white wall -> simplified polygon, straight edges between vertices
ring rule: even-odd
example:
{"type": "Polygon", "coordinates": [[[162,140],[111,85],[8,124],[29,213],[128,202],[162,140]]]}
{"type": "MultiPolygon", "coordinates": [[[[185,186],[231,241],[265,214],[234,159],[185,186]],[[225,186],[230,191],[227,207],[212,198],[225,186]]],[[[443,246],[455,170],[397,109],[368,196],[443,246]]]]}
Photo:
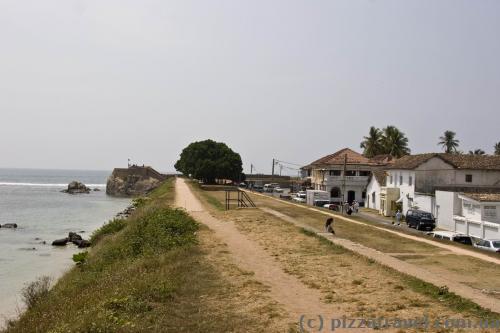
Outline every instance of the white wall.
{"type": "Polygon", "coordinates": [[[436,191],[435,195],[436,201],[436,215],[435,213],[436,221],[436,226],[439,228],[448,230],[455,231],[455,223],[453,217],[455,210],[454,208],[457,203],[458,199],[458,195],[454,192],[442,191],[436,191]]]}
{"type": "Polygon", "coordinates": [[[379,210],[380,208],[380,195],[381,187],[380,185],[374,176],[372,176],[370,181],[367,187],[366,193],[367,196],[365,202],[365,206],[366,206],[373,209],[379,210]],[[372,200],[372,194],[375,194],[375,198],[374,203],[372,200]]]}
{"type": "Polygon", "coordinates": [[[403,207],[403,211],[402,213],[406,215],[407,210],[411,208],[411,202],[407,197],[414,198],[415,194],[415,172],[412,170],[389,170],[388,173],[387,183],[387,187],[396,187],[400,189],[400,198],[402,198],[403,207]],[[409,182],[412,176],[412,186],[409,182]],[[391,181],[391,175],[392,177],[392,184],[391,181]]]}

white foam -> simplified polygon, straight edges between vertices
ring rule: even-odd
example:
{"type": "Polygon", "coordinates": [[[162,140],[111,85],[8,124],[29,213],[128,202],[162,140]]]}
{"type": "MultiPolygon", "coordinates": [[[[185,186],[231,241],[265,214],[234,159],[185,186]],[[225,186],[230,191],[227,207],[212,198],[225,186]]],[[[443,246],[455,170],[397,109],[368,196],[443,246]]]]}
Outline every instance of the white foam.
{"type": "MultiPolygon", "coordinates": [[[[0,186],[20,186],[41,187],[66,187],[69,185],[67,184],[50,184],[34,183],[30,183],[4,182],[0,182],[0,186]]],[[[84,184],[88,187],[93,187],[91,188],[98,187],[106,187],[106,184],[84,184]]]]}

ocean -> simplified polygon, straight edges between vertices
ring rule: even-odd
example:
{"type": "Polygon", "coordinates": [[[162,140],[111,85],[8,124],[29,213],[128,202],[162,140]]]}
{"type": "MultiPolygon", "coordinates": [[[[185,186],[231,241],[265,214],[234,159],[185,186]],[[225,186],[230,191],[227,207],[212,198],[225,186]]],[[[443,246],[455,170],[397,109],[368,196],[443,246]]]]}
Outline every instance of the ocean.
{"type": "Polygon", "coordinates": [[[111,171],[44,170],[26,169],[0,169],[0,225],[7,223],[18,223],[18,229],[0,228],[0,328],[5,319],[15,317],[23,308],[21,291],[26,284],[41,276],[49,276],[56,279],[73,266],[72,254],[82,251],[75,246],[55,247],[51,245],[53,240],[66,237],[71,230],[79,233],[87,240],[94,231],[131,203],[129,199],[108,197],[105,193],[105,182],[111,171]],[[93,189],[97,187],[101,191],[93,191],[89,194],[72,195],[60,192],[73,180],[78,180],[93,189]]]}

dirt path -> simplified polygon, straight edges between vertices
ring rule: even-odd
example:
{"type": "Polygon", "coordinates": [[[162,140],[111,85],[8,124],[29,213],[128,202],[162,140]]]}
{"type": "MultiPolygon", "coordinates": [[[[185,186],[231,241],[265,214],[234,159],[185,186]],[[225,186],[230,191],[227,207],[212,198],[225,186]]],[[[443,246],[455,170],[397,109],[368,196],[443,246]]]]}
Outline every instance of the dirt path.
{"type": "MultiPolygon", "coordinates": [[[[198,221],[206,225],[215,232],[216,236],[226,243],[237,265],[245,271],[253,272],[256,280],[270,287],[270,296],[282,305],[289,315],[292,322],[301,321],[301,316],[305,315],[304,328],[316,332],[321,320],[319,316],[328,324],[326,320],[332,318],[341,318],[344,313],[333,312],[335,305],[328,305],[322,302],[319,290],[309,288],[296,278],[286,273],[279,267],[279,263],[258,244],[250,240],[237,230],[233,222],[219,220],[210,215],[191,191],[184,179],[178,178],[176,182],[176,206],[183,208],[198,221]],[[307,328],[307,319],[312,319],[311,327],[307,328]]],[[[339,328],[334,331],[341,331],[339,328]]]]}
{"type": "Polygon", "coordinates": [[[357,224],[372,228],[397,235],[401,237],[424,243],[432,245],[449,251],[455,254],[461,255],[465,255],[476,258],[481,260],[500,265],[500,259],[496,258],[490,256],[465,249],[460,248],[452,245],[443,244],[439,242],[407,234],[368,224],[351,219],[340,215],[336,215],[319,209],[290,202],[275,198],[265,195],[253,192],[248,192],[252,194],[259,196],[278,201],[278,202],[295,206],[305,209],[317,212],[327,216],[331,216],[338,219],[357,224]]]}
{"type": "Polygon", "coordinates": [[[271,214],[283,220],[313,232],[323,237],[336,244],[376,261],[381,264],[396,270],[402,273],[410,275],[439,287],[442,286],[447,286],[451,292],[470,300],[481,306],[497,313],[500,313],[500,302],[493,297],[489,297],[478,290],[435,274],[426,270],[381,252],[346,239],[336,237],[328,233],[323,232],[309,226],[303,224],[291,217],[275,210],[268,208],[259,208],[265,212],[271,214]]]}

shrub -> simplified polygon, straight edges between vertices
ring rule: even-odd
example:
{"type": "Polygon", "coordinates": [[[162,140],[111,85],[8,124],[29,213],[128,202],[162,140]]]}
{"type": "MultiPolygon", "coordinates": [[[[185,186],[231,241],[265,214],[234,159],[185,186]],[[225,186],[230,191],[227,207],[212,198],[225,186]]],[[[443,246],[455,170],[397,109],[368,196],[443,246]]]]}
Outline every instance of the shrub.
{"type": "Polygon", "coordinates": [[[102,226],[93,233],[90,239],[91,244],[96,244],[99,240],[103,238],[104,236],[116,233],[122,230],[126,225],[126,220],[122,219],[115,219],[111,220],[102,226]]]}
{"type": "Polygon", "coordinates": [[[88,255],[88,253],[86,250],[85,252],[81,252],[76,254],[74,254],[72,258],[74,262],[78,265],[80,265],[84,264],[88,255]]]}
{"type": "Polygon", "coordinates": [[[28,284],[21,292],[22,298],[28,309],[32,308],[48,295],[50,287],[52,280],[49,276],[42,276],[35,281],[28,284]]]}

